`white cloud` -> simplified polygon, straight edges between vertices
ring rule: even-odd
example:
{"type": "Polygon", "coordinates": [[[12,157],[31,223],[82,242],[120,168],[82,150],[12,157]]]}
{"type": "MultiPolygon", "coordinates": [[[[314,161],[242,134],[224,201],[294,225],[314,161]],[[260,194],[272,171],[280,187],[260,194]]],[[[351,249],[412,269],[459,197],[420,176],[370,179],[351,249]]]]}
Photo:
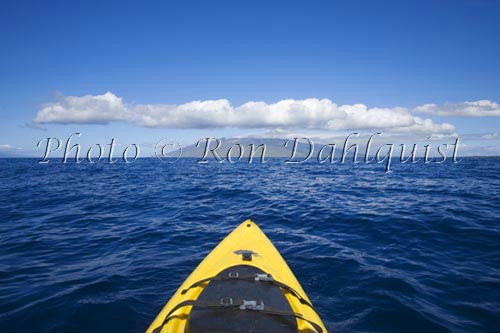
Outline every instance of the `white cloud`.
{"type": "Polygon", "coordinates": [[[112,121],[125,120],[128,112],[121,99],[110,92],[100,95],[68,96],[62,98],[57,102],[44,104],[37,114],[34,120],[35,123],[58,123],[62,124],[79,123],[105,124],[112,121]]]}
{"type": "Polygon", "coordinates": [[[477,117],[500,116],[500,106],[498,103],[488,100],[480,100],[478,101],[455,103],[448,103],[440,105],[434,104],[426,104],[416,107],[413,111],[415,112],[428,114],[442,116],[456,116],[477,117]]]}
{"type": "Polygon", "coordinates": [[[286,99],[271,104],[251,101],[235,107],[226,99],[199,101],[195,101],[179,105],[149,104],[125,105],[122,99],[110,92],[100,95],[70,96],[61,98],[58,102],[43,104],[33,121],[38,124],[49,123],[69,124],[67,123],[104,124],[115,121],[124,121],[147,127],[176,128],[221,128],[226,127],[249,128],[289,128],[344,131],[342,130],[377,129],[392,132],[407,132],[433,134],[453,134],[455,129],[452,124],[436,124],[430,119],[423,119],[412,115],[408,109],[399,107],[389,108],[368,108],[365,104],[338,105],[328,99],[311,98],[302,100],[286,99]]]}
{"type": "Polygon", "coordinates": [[[452,135],[456,136],[455,129],[454,125],[448,123],[436,124],[430,119],[423,119],[419,117],[414,117],[414,122],[411,126],[405,127],[397,127],[391,130],[393,132],[402,133],[407,131],[412,133],[421,134],[433,134],[434,137],[441,136],[452,135]]]}
{"type": "Polygon", "coordinates": [[[0,151],[9,152],[19,151],[23,150],[22,148],[13,146],[14,145],[8,144],[0,144],[0,151]]]}
{"type": "Polygon", "coordinates": [[[490,134],[486,134],[482,136],[480,137],[484,139],[490,140],[498,138],[498,133],[492,133],[490,134]]]}
{"type": "Polygon", "coordinates": [[[25,156],[25,155],[22,148],[16,147],[10,144],[0,144],[0,157],[21,157],[25,156]]]}

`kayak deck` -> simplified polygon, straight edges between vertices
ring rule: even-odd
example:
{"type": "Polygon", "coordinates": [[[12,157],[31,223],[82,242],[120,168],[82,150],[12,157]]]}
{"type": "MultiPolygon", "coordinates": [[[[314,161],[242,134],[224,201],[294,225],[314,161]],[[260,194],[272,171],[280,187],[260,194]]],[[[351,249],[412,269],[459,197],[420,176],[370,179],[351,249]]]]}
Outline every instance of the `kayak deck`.
{"type": "Polygon", "coordinates": [[[190,275],[172,297],[146,331],[148,333],[167,333],[252,332],[274,332],[278,333],[307,332],[327,333],[327,331],[302,288],[290,269],[275,247],[255,223],[247,219],[232,232],[213,250],[206,257],[190,275]]]}

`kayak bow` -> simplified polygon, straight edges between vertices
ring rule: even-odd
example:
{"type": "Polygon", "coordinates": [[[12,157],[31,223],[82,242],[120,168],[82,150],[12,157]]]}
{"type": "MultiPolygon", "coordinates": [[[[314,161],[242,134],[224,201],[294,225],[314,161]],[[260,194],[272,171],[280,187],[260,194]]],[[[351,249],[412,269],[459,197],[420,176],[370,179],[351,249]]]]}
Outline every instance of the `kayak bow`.
{"type": "Polygon", "coordinates": [[[287,264],[272,243],[254,222],[246,220],[227,236],[198,266],[175,293],[146,331],[148,333],[216,333],[229,332],[252,333],[260,332],[281,333],[326,333],[327,331],[318,314],[287,264]]]}

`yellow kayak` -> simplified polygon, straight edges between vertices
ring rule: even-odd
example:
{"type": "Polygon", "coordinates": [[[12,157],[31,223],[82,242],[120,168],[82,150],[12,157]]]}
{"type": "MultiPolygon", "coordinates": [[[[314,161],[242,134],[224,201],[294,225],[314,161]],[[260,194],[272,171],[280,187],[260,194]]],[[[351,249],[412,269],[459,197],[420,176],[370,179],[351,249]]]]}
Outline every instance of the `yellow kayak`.
{"type": "Polygon", "coordinates": [[[256,224],[250,220],[246,220],[227,236],[198,266],[175,293],[146,331],[148,333],[222,333],[226,332],[253,333],[261,332],[274,333],[326,333],[327,331],[318,314],[292,272],[278,251],[256,224]]]}

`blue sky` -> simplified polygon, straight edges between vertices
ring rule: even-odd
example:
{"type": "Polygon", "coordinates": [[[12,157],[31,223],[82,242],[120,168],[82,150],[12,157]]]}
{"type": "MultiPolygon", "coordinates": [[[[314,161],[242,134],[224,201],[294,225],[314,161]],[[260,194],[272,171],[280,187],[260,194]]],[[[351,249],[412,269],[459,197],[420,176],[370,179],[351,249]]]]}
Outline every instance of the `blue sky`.
{"type": "Polygon", "coordinates": [[[3,2],[0,14],[0,112],[0,148],[32,153],[37,141],[47,136],[63,138],[76,131],[82,132],[81,143],[108,143],[110,138],[137,143],[155,142],[164,137],[172,137],[184,144],[205,136],[241,136],[282,130],[286,133],[302,132],[328,134],[356,130],[371,131],[378,128],[368,119],[380,117],[376,109],[385,109],[380,127],[384,132],[405,133],[410,137],[424,136],[424,131],[408,124],[408,116],[429,119],[437,128],[430,130],[439,135],[461,135],[474,152],[500,154],[498,102],[500,97],[500,2],[496,1],[453,1],[198,1],[162,1],[152,2],[86,1],[78,3],[63,1],[38,2],[22,1],[3,2]],[[122,106],[110,108],[110,98],[95,104],[94,96],[103,96],[107,92],[122,101],[122,106]],[[239,119],[224,122],[235,114],[238,118],[247,108],[241,106],[250,101],[262,101],[266,104],[254,106],[239,119]],[[184,103],[226,99],[231,106],[223,103],[195,106],[184,103]],[[323,112],[329,112],[334,120],[330,125],[320,125],[323,112]],[[152,122],[144,120],[145,106],[153,106],[154,111],[148,115],[152,122]],[[83,120],[82,113],[94,106],[96,111],[83,120]],[[352,111],[350,105],[363,104],[367,108],[352,111]],[[464,102],[486,101],[492,102],[464,106],[464,102]],[[392,125],[392,118],[400,116],[403,123],[392,125]],[[420,112],[415,109],[426,104],[436,104],[420,112]],[[453,125],[453,130],[440,127],[444,123],[453,125]],[[67,96],[89,99],[68,101],[67,96]],[[252,116],[274,120],[253,121],[252,116]],[[44,107],[48,108],[44,114],[37,116],[44,107]],[[179,117],[175,122],[163,118],[179,117]],[[82,109],[75,106],[90,102],[82,109]],[[293,103],[275,103],[292,99],[293,103]],[[319,102],[327,98],[332,104],[319,102]],[[309,98],[318,100],[304,103],[309,98]]]}

